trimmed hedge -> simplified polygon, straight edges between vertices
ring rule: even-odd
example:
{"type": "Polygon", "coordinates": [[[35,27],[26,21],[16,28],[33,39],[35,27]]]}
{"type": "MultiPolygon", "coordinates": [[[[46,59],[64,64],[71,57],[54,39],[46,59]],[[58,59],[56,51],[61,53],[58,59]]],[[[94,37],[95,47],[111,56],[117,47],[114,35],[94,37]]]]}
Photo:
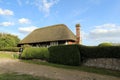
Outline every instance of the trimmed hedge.
{"type": "Polygon", "coordinates": [[[83,60],[85,60],[89,58],[120,58],[120,46],[87,46],[79,45],[73,44],[75,45],[66,45],[52,46],[48,48],[44,48],[32,47],[25,48],[23,52],[21,57],[25,59],[39,59],[46,60],[50,62],[61,64],[68,65],[73,65],[71,66],[78,65],[79,65],[83,63],[83,60]]]}
{"type": "Polygon", "coordinates": [[[44,48],[34,47],[28,47],[30,48],[25,48],[23,51],[22,56],[21,54],[21,58],[28,59],[37,59],[48,60],[49,58],[49,53],[48,48],[44,48]]]}
{"type": "Polygon", "coordinates": [[[6,47],[4,48],[0,48],[0,51],[5,51],[18,52],[19,51],[19,47],[6,47]]]}
{"type": "Polygon", "coordinates": [[[63,64],[67,65],[71,65],[76,66],[74,65],[79,65],[81,60],[80,61],[80,56],[79,49],[77,45],[62,45],[58,46],[53,46],[49,48],[50,56],[49,57],[49,61],[55,63],[63,64]]]}
{"type": "Polygon", "coordinates": [[[82,57],[87,58],[120,58],[120,46],[100,46],[102,47],[98,46],[87,46],[79,45],[79,49],[82,57]]]}

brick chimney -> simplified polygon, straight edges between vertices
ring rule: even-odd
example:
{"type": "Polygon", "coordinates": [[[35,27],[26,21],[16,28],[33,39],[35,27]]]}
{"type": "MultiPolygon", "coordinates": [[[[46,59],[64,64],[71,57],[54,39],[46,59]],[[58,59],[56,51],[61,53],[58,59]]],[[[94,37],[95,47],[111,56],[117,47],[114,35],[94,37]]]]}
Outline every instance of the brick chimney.
{"type": "Polygon", "coordinates": [[[76,24],[76,44],[80,44],[80,24],[76,24]]]}

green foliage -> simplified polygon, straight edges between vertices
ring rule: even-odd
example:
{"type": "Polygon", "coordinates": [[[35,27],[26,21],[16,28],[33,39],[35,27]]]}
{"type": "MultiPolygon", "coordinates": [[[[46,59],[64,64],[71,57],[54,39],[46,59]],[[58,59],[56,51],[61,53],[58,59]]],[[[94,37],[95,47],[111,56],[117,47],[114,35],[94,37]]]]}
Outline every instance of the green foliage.
{"type": "Polygon", "coordinates": [[[18,52],[19,51],[19,47],[2,47],[4,48],[0,48],[0,51],[7,51],[18,52]]]}
{"type": "Polygon", "coordinates": [[[50,56],[50,57],[49,61],[54,63],[58,63],[68,65],[79,65],[80,63],[80,55],[79,50],[77,46],[78,45],[61,45],[59,46],[53,46],[49,48],[50,56]]]}
{"type": "Polygon", "coordinates": [[[15,53],[11,55],[13,56],[12,57],[15,59],[19,59],[19,54],[15,53]]]}
{"type": "Polygon", "coordinates": [[[20,40],[17,36],[9,34],[4,33],[0,33],[0,48],[9,47],[16,47],[20,40]]]}
{"type": "Polygon", "coordinates": [[[62,45],[58,46],[52,46],[47,49],[48,48],[37,48],[29,47],[24,50],[22,56],[22,58],[29,59],[40,59],[49,60],[49,62],[57,63],[61,64],[70,65],[80,65],[82,62],[83,61],[89,58],[120,58],[120,46],[91,46],[75,45],[62,45]]]}
{"type": "Polygon", "coordinates": [[[21,57],[25,59],[39,59],[48,60],[49,58],[49,53],[48,48],[44,48],[34,47],[28,47],[30,48],[25,48],[23,52],[21,57]]]}
{"type": "Polygon", "coordinates": [[[27,45],[23,45],[21,46],[23,49],[33,47],[31,45],[25,44],[27,45]]]}
{"type": "Polygon", "coordinates": [[[100,46],[102,47],[96,46],[86,46],[80,45],[79,47],[81,55],[83,59],[86,58],[120,58],[120,46],[100,46]]]}
{"type": "Polygon", "coordinates": [[[0,74],[0,80],[56,80],[54,79],[47,78],[45,77],[39,77],[25,74],[11,73],[3,73],[5,74],[0,74]]]}
{"type": "Polygon", "coordinates": [[[112,43],[102,43],[97,46],[103,47],[101,46],[112,46],[112,43]]]}

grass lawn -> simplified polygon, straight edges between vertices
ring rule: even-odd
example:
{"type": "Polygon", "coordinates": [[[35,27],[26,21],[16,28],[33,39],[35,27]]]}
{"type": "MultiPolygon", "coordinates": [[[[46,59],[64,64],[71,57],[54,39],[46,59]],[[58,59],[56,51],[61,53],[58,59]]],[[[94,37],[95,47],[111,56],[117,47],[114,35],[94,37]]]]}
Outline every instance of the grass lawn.
{"type": "Polygon", "coordinates": [[[0,80],[55,80],[53,79],[42,77],[38,77],[24,74],[20,74],[12,73],[7,74],[9,73],[3,73],[5,74],[0,74],[0,80]]]}
{"type": "Polygon", "coordinates": [[[18,54],[14,52],[6,53],[1,52],[3,53],[1,53],[0,51],[0,58],[7,58],[16,59],[18,56],[18,54]]]}
{"type": "Polygon", "coordinates": [[[8,53],[10,54],[6,53],[0,53],[0,58],[13,58],[12,54],[8,53]]]}
{"type": "Polygon", "coordinates": [[[22,60],[22,61],[34,64],[43,65],[50,66],[54,67],[67,69],[74,70],[84,71],[94,73],[105,75],[113,76],[118,77],[120,77],[120,71],[106,70],[108,69],[98,68],[93,67],[81,66],[70,66],[57,64],[40,61],[34,60],[22,60]]]}

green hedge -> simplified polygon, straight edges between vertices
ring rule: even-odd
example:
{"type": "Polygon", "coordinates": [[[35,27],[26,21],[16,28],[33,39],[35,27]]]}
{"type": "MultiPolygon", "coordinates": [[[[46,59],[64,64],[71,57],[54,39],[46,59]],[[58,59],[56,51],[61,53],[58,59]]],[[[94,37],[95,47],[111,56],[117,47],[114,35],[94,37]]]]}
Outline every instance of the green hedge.
{"type": "Polygon", "coordinates": [[[21,54],[21,58],[28,59],[37,59],[48,60],[49,58],[49,53],[48,48],[44,48],[32,47],[28,47],[30,48],[25,48],[23,51],[22,56],[21,54]]]}
{"type": "Polygon", "coordinates": [[[89,58],[120,58],[120,46],[100,46],[102,47],[98,46],[91,46],[75,45],[61,45],[57,46],[52,46],[48,48],[39,48],[31,47],[25,48],[22,54],[22,58],[29,59],[39,59],[48,60],[50,62],[62,64],[69,65],[78,65],[82,64],[83,60],[85,60],[89,58]]]}
{"type": "Polygon", "coordinates": [[[7,51],[18,52],[19,51],[19,47],[6,47],[4,48],[0,48],[0,51],[7,51]]]}
{"type": "Polygon", "coordinates": [[[87,58],[120,58],[120,46],[100,46],[102,47],[96,46],[87,46],[79,45],[79,49],[82,57],[87,58]]]}
{"type": "Polygon", "coordinates": [[[58,46],[53,46],[49,48],[50,55],[49,58],[50,56],[49,60],[50,62],[62,64],[69,65],[79,65],[81,60],[80,61],[80,56],[79,49],[77,45],[62,45],[58,46]]]}

